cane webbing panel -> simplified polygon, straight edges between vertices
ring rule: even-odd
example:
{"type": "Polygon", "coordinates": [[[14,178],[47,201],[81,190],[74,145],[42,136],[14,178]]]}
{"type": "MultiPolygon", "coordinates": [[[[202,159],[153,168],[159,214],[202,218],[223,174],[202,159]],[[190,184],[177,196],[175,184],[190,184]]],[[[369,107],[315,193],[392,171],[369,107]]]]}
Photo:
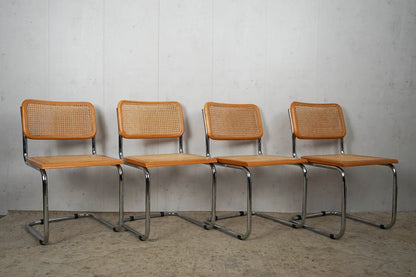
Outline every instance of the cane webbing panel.
{"type": "Polygon", "coordinates": [[[290,109],[292,120],[293,130],[296,137],[302,139],[335,139],[344,137],[346,133],[344,119],[341,107],[337,104],[315,104],[296,102],[292,102],[290,109]]]}
{"type": "Polygon", "coordinates": [[[121,160],[112,158],[100,155],[71,155],[69,156],[52,156],[32,157],[28,158],[27,162],[38,168],[43,169],[51,169],[66,168],[81,167],[94,166],[115,165],[119,165],[124,162],[121,160]]]}
{"type": "Polygon", "coordinates": [[[204,109],[206,123],[207,133],[210,138],[216,140],[245,140],[262,138],[263,132],[260,112],[257,106],[252,104],[226,104],[209,102],[205,104],[204,109]]]}
{"type": "Polygon", "coordinates": [[[178,165],[201,164],[215,163],[217,159],[213,158],[208,158],[203,156],[191,154],[179,153],[174,153],[172,154],[143,155],[129,156],[124,158],[125,162],[148,168],[152,167],[173,166],[178,165]]]}
{"type": "Polygon", "coordinates": [[[96,133],[95,111],[92,104],[85,102],[61,102],[34,100],[25,100],[22,104],[21,108],[22,114],[22,126],[24,135],[31,139],[85,139],[94,137],[96,133]]]}
{"type": "Polygon", "coordinates": [[[217,161],[220,163],[249,167],[261,166],[276,165],[291,164],[295,164],[306,163],[307,160],[299,158],[294,158],[282,156],[266,155],[245,155],[241,156],[230,156],[216,157],[217,161]]]}
{"type": "Polygon", "coordinates": [[[131,101],[123,100],[118,103],[118,122],[120,134],[125,138],[139,139],[142,138],[172,138],[182,136],[184,132],[184,123],[181,105],[177,102],[151,102],[131,101]]]}
{"type": "Polygon", "coordinates": [[[346,155],[337,154],[332,155],[323,155],[303,156],[302,158],[306,159],[308,162],[329,165],[343,167],[363,166],[368,165],[376,165],[391,164],[398,163],[398,160],[394,159],[377,157],[366,156],[345,154],[346,155]]]}

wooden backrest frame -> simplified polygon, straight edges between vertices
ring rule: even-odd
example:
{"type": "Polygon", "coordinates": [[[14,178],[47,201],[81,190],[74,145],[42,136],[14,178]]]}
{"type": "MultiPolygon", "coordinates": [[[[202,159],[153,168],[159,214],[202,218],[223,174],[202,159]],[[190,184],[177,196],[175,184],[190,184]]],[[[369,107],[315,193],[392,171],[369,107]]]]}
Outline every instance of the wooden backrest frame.
{"type": "Polygon", "coordinates": [[[249,140],[260,139],[263,134],[263,130],[260,112],[257,106],[253,104],[227,104],[223,103],[207,102],[204,106],[204,114],[206,125],[206,132],[210,139],[217,140],[249,140]]]}
{"type": "Polygon", "coordinates": [[[26,164],[33,167],[27,161],[29,157],[28,150],[28,144],[27,139],[42,140],[60,140],[83,139],[91,139],[92,149],[92,155],[96,154],[95,134],[97,130],[96,125],[95,110],[93,105],[88,102],[63,102],[28,99],[23,101],[20,108],[21,112],[22,131],[23,139],[23,157],[26,164]]]}
{"type": "Polygon", "coordinates": [[[253,104],[229,104],[223,103],[207,102],[202,110],[205,130],[206,154],[207,157],[211,157],[210,143],[210,139],[217,140],[257,140],[257,154],[262,156],[262,146],[261,139],[263,134],[263,130],[260,112],[258,107],[253,104]]]}
{"type": "Polygon", "coordinates": [[[182,108],[179,102],[173,101],[155,102],[135,101],[123,100],[118,103],[117,109],[119,133],[123,138],[134,139],[174,138],[181,137],[184,133],[184,121],[182,108]]]}
{"type": "Polygon", "coordinates": [[[95,137],[97,131],[94,106],[88,102],[64,102],[27,99],[21,104],[21,116],[23,133],[28,139],[47,140],[74,139],[90,139],[95,137]]]}
{"type": "Polygon", "coordinates": [[[296,145],[296,139],[339,139],[340,147],[340,154],[345,154],[344,149],[344,138],[346,134],[346,128],[342,109],[339,104],[331,103],[327,103],[319,104],[313,103],[293,102],[289,109],[289,115],[292,131],[292,156],[297,158],[296,145]]]}
{"type": "Polygon", "coordinates": [[[338,139],[343,138],[346,134],[345,123],[342,108],[337,104],[332,103],[318,104],[311,103],[293,102],[290,107],[293,131],[296,137],[300,139],[338,139]]]}

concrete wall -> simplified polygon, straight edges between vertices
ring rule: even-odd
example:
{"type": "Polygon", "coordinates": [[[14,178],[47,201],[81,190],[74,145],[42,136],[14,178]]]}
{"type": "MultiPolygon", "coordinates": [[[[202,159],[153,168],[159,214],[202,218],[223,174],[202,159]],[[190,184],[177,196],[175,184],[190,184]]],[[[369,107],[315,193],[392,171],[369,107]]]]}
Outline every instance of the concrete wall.
{"type": "MultiPolygon", "coordinates": [[[[352,1],[196,0],[157,0],[127,1],[103,0],[80,1],[66,0],[59,1],[33,0],[20,1],[0,0],[0,121],[2,132],[0,139],[0,215],[10,210],[38,210],[42,208],[40,174],[23,164],[19,106],[25,98],[52,100],[90,101],[96,106],[99,131],[97,135],[98,153],[117,157],[117,132],[115,108],[119,100],[176,100],[182,103],[186,120],[185,148],[188,152],[203,154],[205,150],[201,109],[206,101],[256,104],[261,108],[265,129],[263,144],[266,154],[291,154],[290,128],[286,110],[292,101],[337,102],[343,106],[347,125],[346,152],[399,158],[399,210],[416,210],[415,165],[416,146],[416,1],[356,0],[352,1]]],[[[79,210],[117,211],[117,173],[113,168],[50,170],[50,210],[79,210]]],[[[209,210],[209,169],[203,166],[153,169],[152,208],[156,210],[209,210]]],[[[258,210],[277,211],[297,211],[299,206],[302,177],[296,167],[254,169],[254,205],[258,210]]],[[[349,184],[348,207],[351,211],[388,211],[391,196],[390,189],[391,176],[385,167],[347,170],[349,184]]],[[[338,178],[334,173],[311,168],[309,209],[338,208],[338,178]]],[[[240,172],[219,168],[218,173],[218,210],[242,209],[244,205],[244,178],[240,172]]],[[[142,173],[124,166],[126,186],[126,210],[144,210],[144,185],[142,173]]],[[[83,152],[89,149],[78,142],[30,142],[29,149],[30,155],[83,152]]],[[[177,145],[160,141],[155,144],[130,143],[126,150],[129,154],[174,151],[177,145]]],[[[255,147],[250,144],[238,143],[233,151],[228,143],[213,143],[213,154],[238,153],[255,153],[255,147]]],[[[299,153],[314,153],[323,148],[321,144],[302,142],[299,153]]]]}

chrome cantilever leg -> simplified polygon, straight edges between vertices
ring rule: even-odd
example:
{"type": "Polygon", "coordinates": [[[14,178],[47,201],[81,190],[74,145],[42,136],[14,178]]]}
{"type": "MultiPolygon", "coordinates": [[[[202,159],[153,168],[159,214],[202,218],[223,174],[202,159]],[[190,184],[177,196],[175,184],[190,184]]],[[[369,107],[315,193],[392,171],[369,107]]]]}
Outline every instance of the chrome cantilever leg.
{"type": "Polygon", "coordinates": [[[247,168],[243,167],[229,165],[223,164],[218,164],[225,167],[235,168],[242,170],[246,173],[247,177],[247,192],[248,190],[247,198],[247,211],[242,211],[223,215],[214,217],[217,220],[227,219],[229,218],[241,216],[247,216],[247,227],[245,235],[240,234],[217,224],[214,225],[214,229],[215,228],[238,238],[242,240],[247,239],[251,231],[252,215],[256,215],[285,225],[290,226],[294,228],[300,228],[304,226],[305,221],[306,217],[307,197],[307,183],[308,183],[306,167],[302,164],[292,164],[301,168],[303,176],[303,188],[302,211],[302,215],[298,218],[287,220],[272,216],[268,214],[261,212],[257,212],[252,210],[252,194],[251,190],[252,184],[250,172],[247,168]]]}
{"type": "MultiPolygon", "coordinates": [[[[246,174],[247,180],[247,208],[246,212],[239,212],[226,215],[219,216],[215,216],[214,219],[217,220],[246,215],[247,219],[246,230],[244,234],[239,233],[232,230],[224,227],[215,223],[213,225],[214,228],[228,234],[233,236],[241,240],[244,240],[248,238],[251,232],[252,220],[252,214],[253,216],[252,207],[252,185],[251,174],[247,167],[240,166],[236,166],[224,164],[217,164],[226,167],[233,168],[241,170],[246,174]]],[[[213,207],[215,211],[217,207],[213,207]]]]}
{"type": "Polygon", "coordinates": [[[213,228],[215,224],[216,214],[216,168],[214,164],[210,164],[211,170],[211,181],[212,185],[211,194],[211,216],[207,221],[209,224],[208,228],[211,229],[213,228]]]}
{"type": "MultiPolygon", "coordinates": [[[[214,164],[208,164],[211,168],[212,197],[212,205],[211,218],[203,222],[178,212],[163,212],[155,213],[151,214],[150,207],[150,174],[147,168],[142,167],[130,164],[127,164],[137,168],[142,169],[145,175],[146,188],[145,189],[145,215],[136,216],[132,216],[123,219],[123,227],[137,236],[140,240],[144,241],[149,238],[150,230],[150,222],[151,218],[161,217],[166,216],[177,216],[181,218],[197,225],[207,230],[212,228],[215,222],[211,219],[215,219],[215,210],[216,182],[216,169],[214,164]],[[145,232],[144,235],[125,223],[129,221],[142,220],[145,219],[145,232]]],[[[124,211],[120,207],[120,212],[124,211]]]]}
{"type": "Polygon", "coordinates": [[[395,167],[391,164],[388,164],[390,165],[386,165],[391,169],[393,177],[393,185],[392,208],[391,219],[389,223],[385,225],[381,224],[380,227],[380,228],[385,229],[389,229],[395,224],[397,215],[397,195],[398,191],[397,180],[397,171],[395,167]]]}
{"type": "Polygon", "coordinates": [[[119,174],[119,214],[118,225],[113,230],[117,232],[123,230],[123,226],[124,220],[123,222],[124,215],[124,188],[123,171],[121,167],[122,166],[117,165],[117,169],[119,174]]]}
{"type": "MultiPolygon", "coordinates": [[[[145,215],[143,216],[135,216],[137,217],[132,216],[128,218],[123,219],[123,221],[122,226],[129,231],[136,235],[140,240],[144,241],[148,239],[150,231],[150,218],[153,217],[157,217],[164,216],[163,212],[159,214],[150,215],[150,174],[146,167],[145,168],[136,166],[134,167],[139,168],[143,170],[145,177],[145,215]],[[140,220],[141,219],[145,219],[145,233],[143,234],[139,232],[125,223],[123,222],[130,221],[140,220]]],[[[123,215],[119,216],[122,217],[123,215]]]]}
{"type": "Polygon", "coordinates": [[[347,190],[345,174],[344,170],[342,168],[334,166],[329,166],[314,164],[310,165],[337,170],[340,174],[343,185],[341,203],[341,212],[325,211],[319,213],[307,214],[304,219],[303,216],[299,215],[292,218],[292,220],[306,220],[306,218],[311,218],[320,216],[331,215],[341,215],[341,224],[338,233],[332,233],[325,230],[308,225],[304,223],[304,228],[315,232],[325,236],[327,236],[333,239],[339,239],[344,235],[346,226],[346,200],[347,190]]]}
{"type": "Polygon", "coordinates": [[[40,244],[45,245],[48,243],[49,239],[49,222],[50,222],[49,218],[48,197],[48,178],[45,170],[41,169],[40,171],[42,179],[43,204],[43,219],[42,219],[38,221],[34,221],[26,224],[26,227],[29,232],[39,240],[40,244]],[[43,224],[44,226],[44,233],[43,237],[37,232],[31,227],[39,224],[43,224]]]}
{"type": "Polygon", "coordinates": [[[347,214],[347,218],[361,222],[383,229],[389,229],[394,225],[396,221],[397,211],[397,189],[398,191],[397,182],[397,171],[395,167],[391,164],[388,164],[384,166],[386,166],[390,168],[392,172],[393,178],[392,199],[391,218],[389,223],[385,224],[377,222],[363,218],[347,214]]]}
{"type": "MultiPolygon", "coordinates": [[[[309,164],[313,166],[328,168],[338,170],[341,174],[344,189],[343,190],[342,203],[341,212],[335,211],[323,211],[319,213],[307,214],[305,218],[312,218],[321,216],[332,215],[341,216],[341,226],[340,230],[338,234],[332,234],[326,231],[316,228],[310,226],[305,224],[304,228],[311,230],[324,235],[328,236],[333,239],[338,239],[342,237],[345,232],[346,218],[350,219],[371,225],[383,229],[388,229],[392,227],[395,223],[397,214],[397,172],[395,168],[392,164],[384,165],[391,168],[393,176],[393,184],[392,209],[390,223],[384,224],[349,214],[346,213],[346,193],[347,187],[346,185],[345,174],[342,168],[315,164],[309,164]]],[[[299,215],[292,218],[292,220],[299,220],[303,217],[299,215]]]]}
{"type": "Polygon", "coordinates": [[[293,165],[298,166],[301,168],[303,175],[303,189],[302,202],[302,206],[301,208],[302,214],[299,219],[300,220],[299,222],[292,219],[288,220],[283,219],[269,215],[265,213],[259,212],[253,212],[253,214],[285,225],[290,226],[294,228],[300,228],[304,226],[306,214],[307,200],[307,181],[308,183],[307,175],[307,171],[304,165],[302,164],[295,164],[293,165]]]}
{"type": "MultiPolygon", "coordinates": [[[[95,214],[91,213],[77,213],[72,215],[64,216],[56,218],[49,218],[48,192],[48,178],[45,169],[39,169],[42,179],[43,203],[43,219],[27,223],[26,228],[33,236],[39,240],[40,244],[44,245],[48,244],[49,240],[49,223],[72,219],[77,219],[81,217],[91,217],[95,219],[113,230],[117,230],[119,227],[112,224],[95,214]],[[36,225],[44,225],[44,232],[43,236],[38,233],[32,226],[36,225]]],[[[119,177],[119,185],[122,191],[123,183],[123,173],[120,165],[115,165],[118,169],[119,177]]]]}
{"type": "Polygon", "coordinates": [[[215,219],[216,213],[215,209],[216,201],[216,170],[215,165],[211,164],[209,164],[211,171],[211,215],[210,219],[206,220],[203,222],[190,217],[181,213],[177,212],[169,212],[168,215],[174,215],[178,216],[207,230],[212,229],[214,225],[213,219],[215,219]]]}

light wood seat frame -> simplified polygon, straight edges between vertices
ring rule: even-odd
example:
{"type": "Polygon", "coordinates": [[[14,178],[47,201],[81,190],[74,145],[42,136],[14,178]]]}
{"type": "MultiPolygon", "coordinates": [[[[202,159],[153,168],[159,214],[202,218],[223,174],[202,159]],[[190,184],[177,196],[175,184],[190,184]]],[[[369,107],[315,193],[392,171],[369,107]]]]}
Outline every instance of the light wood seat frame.
{"type": "MultiPolygon", "coordinates": [[[[184,153],[183,146],[184,122],[182,108],[180,103],[172,101],[160,102],[151,102],[122,100],[118,103],[117,110],[119,134],[119,155],[126,165],[142,170],[145,176],[145,215],[131,216],[124,219],[123,227],[137,236],[140,240],[144,241],[149,238],[150,230],[150,220],[155,217],[170,216],[177,216],[206,229],[212,229],[210,221],[201,221],[190,217],[180,212],[161,212],[151,214],[150,203],[150,189],[151,183],[150,172],[150,168],[170,166],[197,165],[201,164],[210,166],[211,170],[211,188],[212,192],[211,201],[215,201],[216,185],[216,169],[214,164],[217,159],[209,158],[204,156],[184,153]],[[123,139],[178,139],[179,147],[179,153],[125,156],[123,152],[123,139]],[[145,219],[145,229],[144,233],[139,232],[126,223],[130,221],[141,220],[145,219]]],[[[124,199],[119,210],[120,218],[124,218],[124,199]]],[[[211,217],[213,210],[211,205],[211,217]]]]}
{"type": "Polygon", "coordinates": [[[121,192],[123,184],[123,172],[121,166],[122,160],[96,154],[96,146],[95,142],[96,128],[95,110],[93,104],[86,102],[63,102],[47,101],[27,99],[21,104],[21,113],[23,136],[23,155],[25,164],[33,168],[41,173],[43,194],[43,218],[39,220],[27,223],[25,228],[44,245],[49,242],[49,223],[71,219],[76,219],[82,217],[91,217],[116,231],[119,226],[114,225],[100,217],[92,213],[77,213],[72,215],[55,218],[49,218],[48,189],[48,177],[46,171],[50,169],[73,168],[95,166],[113,166],[117,167],[119,187],[121,192]],[[28,139],[37,140],[87,140],[91,139],[92,147],[92,154],[84,155],[48,156],[29,157],[28,150],[28,139]],[[32,226],[41,224],[44,225],[43,235],[39,234],[32,226]]]}
{"type": "MultiPolygon", "coordinates": [[[[304,228],[329,237],[333,239],[339,239],[344,235],[346,226],[346,218],[352,219],[361,222],[384,229],[389,229],[395,224],[397,211],[397,172],[393,164],[398,163],[398,160],[394,159],[357,155],[345,154],[344,149],[344,138],[346,134],[346,130],[342,108],[337,104],[330,103],[322,104],[317,104],[297,102],[293,102],[290,107],[289,114],[292,130],[292,145],[293,157],[297,157],[296,148],[296,139],[323,140],[339,140],[340,146],[340,154],[334,154],[301,156],[308,161],[308,165],[334,170],[340,173],[342,184],[342,189],[341,206],[340,211],[324,211],[317,213],[308,214],[305,218],[311,218],[328,215],[336,215],[341,217],[340,227],[337,233],[332,232],[304,224],[304,228]],[[365,166],[380,165],[390,167],[393,176],[392,199],[391,216],[390,221],[386,224],[381,223],[351,215],[346,212],[347,182],[344,168],[349,167],[365,166]]],[[[299,215],[291,219],[294,220],[305,220],[304,215],[299,215]]]]}
{"type": "MultiPolygon", "coordinates": [[[[237,169],[243,171],[247,179],[247,202],[246,210],[224,215],[212,217],[211,222],[214,228],[233,236],[241,240],[247,239],[251,233],[252,223],[252,215],[257,215],[264,218],[296,228],[303,227],[303,221],[286,220],[278,218],[262,212],[253,211],[252,206],[252,179],[249,167],[285,165],[294,165],[302,169],[303,184],[302,215],[306,215],[307,172],[302,163],[306,162],[306,159],[272,155],[263,155],[262,150],[261,139],[263,135],[263,128],[259,109],[256,105],[250,104],[230,104],[207,102],[204,107],[203,112],[206,142],[206,156],[211,158],[210,144],[210,140],[226,140],[230,141],[243,140],[252,140],[257,142],[257,155],[251,155],[219,156],[214,156],[217,160],[217,165],[228,168],[237,169]],[[244,233],[240,233],[227,228],[216,223],[216,220],[226,219],[238,216],[246,216],[247,220],[246,225],[246,229],[244,233]]],[[[214,216],[216,213],[216,207],[214,206],[214,216]]]]}

